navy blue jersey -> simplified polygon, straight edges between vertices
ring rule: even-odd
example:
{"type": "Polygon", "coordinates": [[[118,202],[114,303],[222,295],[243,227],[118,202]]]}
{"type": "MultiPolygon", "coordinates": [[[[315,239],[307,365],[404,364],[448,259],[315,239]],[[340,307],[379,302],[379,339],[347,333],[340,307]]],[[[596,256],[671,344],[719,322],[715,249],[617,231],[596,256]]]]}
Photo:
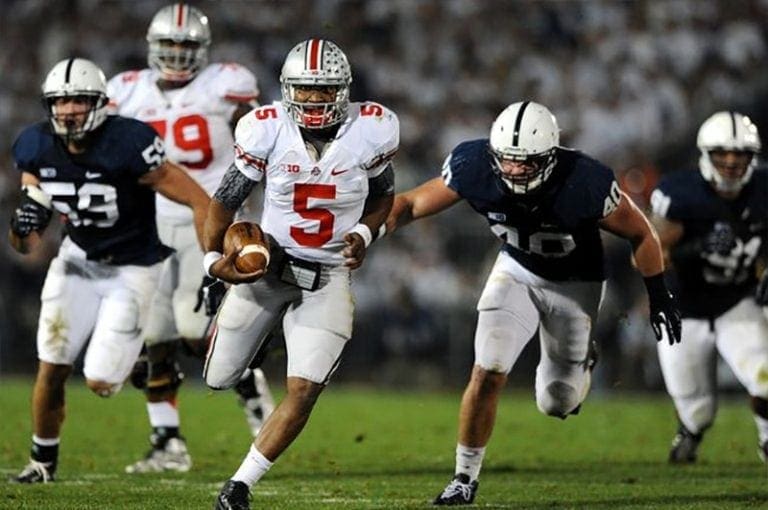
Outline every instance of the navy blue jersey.
{"type": "Polygon", "coordinates": [[[13,146],[14,159],[19,170],[33,174],[40,179],[40,188],[51,197],[53,206],[65,219],[66,231],[73,241],[86,252],[88,259],[118,265],[128,264],[151,265],[165,258],[172,251],[159,241],[155,219],[155,193],[150,187],[137,183],[140,177],[163,162],[165,158],[162,142],[152,128],[142,122],[118,116],[110,116],[89,138],[87,148],[83,154],[72,154],[68,152],[62,140],[54,134],[48,121],[29,126],[20,134],[13,146]]]}
{"type": "Polygon", "coordinates": [[[504,241],[502,249],[530,271],[546,279],[560,281],[599,281],[604,280],[603,249],[597,222],[615,209],[620,198],[619,189],[611,169],[578,151],[558,148],[556,165],[551,175],[536,193],[517,195],[510,192],[499,176],[495,172],[487,138],[462,143],[455,148],[444,165],[443,174],[446,184],[468,202],[474,210],[485,217],[494,233],[504,241]]]}
{"type": "Polygon", "coordinates": [[[758,169],[736,199],[726,200],[719,196],[697,169],[671,173],[664,176],[653,193],[652,200],[654,213],[670,221],[682,223],[684,231],[683,236],[671,250],[682,316],[686,317],[711,318],[721,315],[746,296],[752,294],[757,281],[755,265],[759,255],[765,248],[768,229],[768,172],[758,169]],[[730,229],[737,237],[730,254],[709,253],[706,248],[705,240],[714,229],[730,229]]]}

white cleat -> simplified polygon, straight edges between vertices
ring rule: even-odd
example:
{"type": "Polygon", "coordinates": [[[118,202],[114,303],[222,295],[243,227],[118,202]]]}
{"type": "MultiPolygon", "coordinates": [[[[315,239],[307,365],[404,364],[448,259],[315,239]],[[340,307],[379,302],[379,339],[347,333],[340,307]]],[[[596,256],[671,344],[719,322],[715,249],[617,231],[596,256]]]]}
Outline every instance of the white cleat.
{"type": "Polygon", "coordinates": [[[153,447],[143,459],[125,467],[126,473],[146,473],[171,471],[176,472],[188,472],[192,466],[192,462],[183,438],[174,437],[167,440],[162,447],[153,447]]]}

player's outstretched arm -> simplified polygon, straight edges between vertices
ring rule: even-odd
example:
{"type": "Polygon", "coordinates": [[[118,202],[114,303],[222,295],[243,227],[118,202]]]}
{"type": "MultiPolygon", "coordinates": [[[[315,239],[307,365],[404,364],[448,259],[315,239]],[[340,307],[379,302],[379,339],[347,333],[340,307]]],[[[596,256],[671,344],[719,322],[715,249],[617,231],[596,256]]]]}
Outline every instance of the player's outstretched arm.
{"type": "Polygon", "coordinates": [[[386,222],[386,231],[390,233],[408,224],[414,220],[432,215],[448,208],[461,200],[460,195],[446,185],[442,177],[436,177],[408,191],[396,194],[392,208],[386,222]]]}
{"type": "Polygon", "coordinates": [[[636,266],[643,277],[648,292],[650,307],[650,319],[657,341],[666,336],[670,344],[680,342],[681,326],[680,314],[674,298],[667,288],[663,278],[664,266],[661,243],[655,230],[647,218],[625,193],[621,192],[621,197],[617,208],[599,222],[600,227],[630,241],[633,247],[633,254],[636,266]]]}
{"type": "Polygon", "coordinates": [[[197,236],[201,246],[203,246],[203,229],[210,199],[205,190],[180,167],[170,161],[166,161],[152,172],[144,173],[139,180],[141,184],[149,186],[154,190],[172,201],[188,206],[193,209],[194,220],[197,236]]]}

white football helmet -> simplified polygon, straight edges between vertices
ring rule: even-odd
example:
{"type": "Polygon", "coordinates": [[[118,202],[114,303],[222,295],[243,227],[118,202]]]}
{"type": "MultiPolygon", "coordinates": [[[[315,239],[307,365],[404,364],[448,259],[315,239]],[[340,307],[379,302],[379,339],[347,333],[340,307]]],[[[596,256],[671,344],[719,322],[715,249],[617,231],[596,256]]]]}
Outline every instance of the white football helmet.
{"type": "Polygon", "coordinates": [[[699,163],[699,168],[704,178],[712,184],[716,190],[726,193],[736,193],[749,181],[757,163],[756,155],[761,151],[761,143],[757,128],[749,117],[737,112],[727,111],[722,111],[714,114],[701,125],[697,137],[697,146],[701,152],[699,163]],[[752,157],[743,175],[736,178],[729,178],[721,174],[715,167],[710,156],[711,151],[734,151],[751,153],[752,157]]]}
{"type": "Polygon", "coordinates": [[[290,50],[283,65],[280,77],[283,104],[290,116],[299,126],[312,129],[325,128],[342,122],[346,117],[349,105],[349,87],[352,81],[351,70],[346,56],[338,46],[331,41],[320,39],[310,39],[300,43],[290,50]],[[333,86],[337,88],[334,102],[326,103],[303,103],[295,100],[294,89],[296,85],[303,86],[333,86]],[[313,112],[322,108],[322,114],[313,112]]]}
{"type": "Polygon", "coordinates": [[[160,9],[153,18],[149,26],[146,38],[149,44],[148,63],[150,67],[159,71],[163,79],[168,81],[185,82],[193,79],[202,68],[208,63],[208,50],[211,40],[211,34],[208,19],[200,10],[182,3],[176,3],[160,9]],[[186,44],[195,47],[185,47],[175,46],[170,43],[186,44]]]}
{"type": "Polygon", "coordinates": [[[95,64],[89,60],[78,58],[70,58],[57,63],[48,74],[42,86],[43,102],[55,133],[67,141],[74,140],[81,140],[89,132],[99,127],[106,120],[108,100],[106,92],[107,88],[105,76],[101,69],[95,64]],[[64,97],[86,97],[91,104],[84,122],[80,125],[74,121],[72,114],[64,115],[57,113],[55,103],[57,99],[64,97]]]}
{"type": "Polygon", "coordinates": [[[490,148],[494,161],[494,170],[503,180],[512,193],[521,194],[530,192],[541,186],[549,178],[556,163],[556,149],[559,145],[559,130],[556,119],[550,111],[542,105],[531,101],[512,103],[497,117],[492,126],[490,134],[490,148]],[[529,165],[535,170],[519,176],[512,177],[501,173],[502,159],[529,165]]]}

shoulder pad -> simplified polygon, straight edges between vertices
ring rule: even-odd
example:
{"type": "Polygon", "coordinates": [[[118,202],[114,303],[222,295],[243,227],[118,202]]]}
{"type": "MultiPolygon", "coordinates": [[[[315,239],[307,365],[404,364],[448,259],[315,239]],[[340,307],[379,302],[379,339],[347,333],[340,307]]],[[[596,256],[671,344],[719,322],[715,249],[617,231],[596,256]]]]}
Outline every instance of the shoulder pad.
{"type": "Polygon", "coordinates": [[[360,136],[367,144],[372,155],[363,166],[367,170],[371,171],[370,175],[374,176],[378,174],[394,156],[399,147],[400,132],[399,119],[393,111],[378,103],[372,102],[350,103],[350,113],[353,122],[360,131],[360,136]]]}
{"type": "Polygon", "coordinates": [[[242,116],[238,122],[235,131],[235,164],[242,173],[254,180],[260,180],[270,154],[275,144],[281,125],[288,120],[280,102],[271,103],[254,109],[242,116]]]}
{"type": "Polygon", "coordinates": [[[196,79],[209,83],[216,96],[235,103],[249,103],[257,100],[260,93],[255,75],[245,67],[237,63],[231,62],[225,63],[216,63],[208,65],[196,79]]]}

